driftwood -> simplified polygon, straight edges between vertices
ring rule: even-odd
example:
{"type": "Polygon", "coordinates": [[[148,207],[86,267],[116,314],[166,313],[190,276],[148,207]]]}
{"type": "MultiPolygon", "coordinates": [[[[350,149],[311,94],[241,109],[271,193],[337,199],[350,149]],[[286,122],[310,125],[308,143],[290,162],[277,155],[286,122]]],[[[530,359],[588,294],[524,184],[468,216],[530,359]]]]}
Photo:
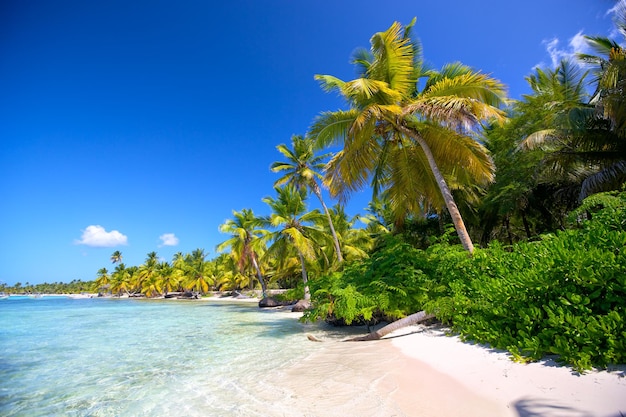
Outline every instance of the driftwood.
{"type": "Polygon", "coordinates": [[[322,342],[322,340],[318,338],[313,335],[309,334],[307,334],[308,341],[309,340],[315,342],[322,342]]]}
{"type": "Polygon", "coordinates": [[[378,340],[390,333],[404,327],[424,322],[435,317],[435,315],[427,313],[423,310],[393,322],[383,327],[376,331],[363,336],[356,337],[345,340],[346,341],[363,341],[378,340]]]}

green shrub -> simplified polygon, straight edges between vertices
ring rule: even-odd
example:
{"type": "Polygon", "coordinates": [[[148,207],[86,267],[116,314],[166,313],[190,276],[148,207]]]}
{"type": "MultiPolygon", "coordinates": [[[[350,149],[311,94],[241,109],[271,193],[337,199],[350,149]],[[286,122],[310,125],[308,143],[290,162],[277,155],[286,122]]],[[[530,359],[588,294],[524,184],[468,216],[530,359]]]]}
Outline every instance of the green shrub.
{"type": "Polygon", "coordinates": [[[383,241],[368,260],[346,266],[345,271],[316,279],[311,285],[314,308],[304,316],[308,320],[324,319],[339,323],[372,323],[379,320],[391,320],[425,309],[453,327],[464,338],[509,350],[518,361],[536,360],[548,355],[557,355],[558,359],[579,371],[626,362],[626,192],[590,196],[571,217],[572,228],[542,237],[541,241],[520,243],[510,247],[494,242],[484,249],[476,249],[472,257],[458,245],[450,245],[444,240],[422,252],[392,235],[383,241]]]}
{"type": "Polygon", "coordinates": [[[389,236],[381,245],[379,249],[367,259],[346,266],[343,272],[321,277],[311,284],[312,296],[314,308],[305,315],[305,319],[310,320],[323,319],[341,324],[366,323],[370,324],[383,320],[393,320],[420,310],[427,299],[428,277],[421,269],[427,265],[426,254],[404,242],[398,237],[389,236]]]}
{"type": "Polygon", "coordinates": [[[626,322],[624,318],[626,301],[626,201],[622,195],[599,196],[587,201],[574,216],[582,217],[581,213],[590,214],[592,220],[582,222],[580,227],[546,236],[540,241],[517,244],[509,251],[496,242],[483,250],[477,250],[469,261],[459,259],[458,263],[449,262],[444,255],[435,274],[440,281],[449,281],[450,295],[432,300],[426,307],[437,313],[438,317],[451,323],[464,337],[511,351],[518,360],[534,360],[549,354],[556,354],[562,362],[570,364],[579,371],[613,363],[624,363],[626,359],[626,322]],[[592,209],[598,210],[593,213],[585,213],[592,209]]]}

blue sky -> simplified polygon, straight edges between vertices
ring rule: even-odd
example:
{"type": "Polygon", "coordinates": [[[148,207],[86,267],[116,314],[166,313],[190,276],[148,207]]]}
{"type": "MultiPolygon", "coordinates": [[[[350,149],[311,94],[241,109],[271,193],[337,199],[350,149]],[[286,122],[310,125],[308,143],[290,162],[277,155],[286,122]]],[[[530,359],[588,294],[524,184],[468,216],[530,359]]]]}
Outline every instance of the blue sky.
{"type": "MultiPolygon", "coordinates": [[[[175,252],[204,248],[213,258],[216,245],[227,238],[217,230],[233,211],[251,207],[258,215],[269,213],[261,198],[273,195],[272,184],[278,177],[269,171],[269,164],[281,159],[275,145],[288,143],[292,134],[304,134],[317,113],[344,106],[337,96],[323,92],[313,78],[314,74],[331,74],[344,79],[355,78],[349,56],[358,47],[369,47],[370,36],[397,21],[406,23],[417,16],[416,35],[422,41],[425,59],[436,67],[458,60],[504,81],[513,99],[529,91],[524,79],[535,66],[552,66],[554,61],[581,48],[580,33],[610,36],[613,25],[608,11],[616,2],[607,0],[446,1],[361,1],[235,0],[224,2],[192,1],[152,1],[4,0],[0,9],[0,281],[11,284],[95,279],[98,268],[111,266],[110,253],[120,249],[127,265],[140,265],[151,250],[168,261],[175,252]]],[[[357,193],[347,206],[348,214],[364,213],[369,193],[357,193]]]]}

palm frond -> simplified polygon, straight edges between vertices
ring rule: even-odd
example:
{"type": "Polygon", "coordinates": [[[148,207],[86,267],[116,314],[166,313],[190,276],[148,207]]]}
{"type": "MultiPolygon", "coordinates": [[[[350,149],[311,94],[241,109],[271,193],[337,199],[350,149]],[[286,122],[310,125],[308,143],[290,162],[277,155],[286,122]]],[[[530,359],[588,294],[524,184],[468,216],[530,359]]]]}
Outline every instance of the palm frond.
{"type": "MultiPolygon", "coordinates": [[[[371,40],[371,45],[372,53],[376,59],[369,69],[368,76],[373,79],[385,81],[391,88],[399,93],[404,97],[409,97],[415,90],[416,81],[414,67],[414,49],[410,37],[406,37],[406,31],[399,22],[394,22],[390,28],[384,32],[380,32],[374,35],[371,40]]],[[[411,24],[408,28],[410,33],[411,24]]]]}
{"type": "Polygon", "coordinates": [[[493,107],[498,108],[506,104],[506,90],[503,84],[499,81],[485,74],[478,72],[470,72],[459,75],[442,77],[435,82],[429,84],[428,88],[421,94],[424,98],[428,97],[443,96],[473,99],[493,107]]]}
{"type": "Polygon", "coordinates": [[[315,80],[319,81],[320,85],[323,90],[327,92],[331,92],[337,90],[341,92],[343,90],[345,83],[344,81],[336,77],[329,75],[321,75],[319,74],[314,76],[315,80]]]}
{"type": "Polygon", "coordinates": [[[522,149],[532,150],[533,149],[540,149],[553,140],[558,138],[558,130],[554,129],[545,129],[534,132],[530,135],[520,142],[519,148],[522,149]]]}
{"type": "Polygon", "coordinates": [[[621,160],[593,174],[586,177],[582,184],[579,199],[580,201],[592,194],[604,191],[619,189],[626,181],[626,160],[621,160]]]}
{"type": "Polygon", "coordinates": [[[333,112],[324,112],[316,117],[313,124],[309,130],[308,134],[313,142],[316,149],[320,149],[335,145],[343,144],[349,130],[358,114],[357,110],[349,110],[347,111],[340,110],[333,112]]]}

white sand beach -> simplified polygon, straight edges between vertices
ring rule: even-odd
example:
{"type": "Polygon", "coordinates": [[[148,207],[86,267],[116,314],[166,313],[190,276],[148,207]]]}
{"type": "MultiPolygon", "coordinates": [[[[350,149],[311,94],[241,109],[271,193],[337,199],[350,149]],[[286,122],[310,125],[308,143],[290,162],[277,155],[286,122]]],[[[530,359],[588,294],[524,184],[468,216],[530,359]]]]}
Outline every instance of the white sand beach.
{"type": "MultiPolygon", "coordinates": [[[[461,341],[458,336],[449,336],[443,327],[413,326],[392,334],[382,340],[365,342],[344,342],[317,334],[322,340],[320,350],[301,361],[279,370],[272,380],[259,386],[259,392],[255,393],[258,403],[249,405],[253,412],[269,416],[346,417],[450,417],[454,416],[473,417],[626,417],[626,364],[604,371],[590,371],[582,375],[551,360],[525,364],[514,362],[507,352],[461,341]]],[[[211,301],[259,302],[256,298],[241,299],[211,297],[211,301]]],[[[302,315],[280,308],[276,310],[298,318],[302,315]]]]}
{"type": "Polygon", "coordinates": [[[507,353],[463,342],[457,337],[446,336],[443,331],[413,327],[412,333],[372,342],[351,342],[325,341],[322,349],[304,360],[281,371],[280,381],[272,383],[265,399],[271,406],[266,409],[268,415],[389,417],[394,416],[439,417],[451,416],[508,417],[626,417],[626,366],[612,371],[596,371],[581,375],[551,362],[523,364],[513,362],[507,353]]]}

